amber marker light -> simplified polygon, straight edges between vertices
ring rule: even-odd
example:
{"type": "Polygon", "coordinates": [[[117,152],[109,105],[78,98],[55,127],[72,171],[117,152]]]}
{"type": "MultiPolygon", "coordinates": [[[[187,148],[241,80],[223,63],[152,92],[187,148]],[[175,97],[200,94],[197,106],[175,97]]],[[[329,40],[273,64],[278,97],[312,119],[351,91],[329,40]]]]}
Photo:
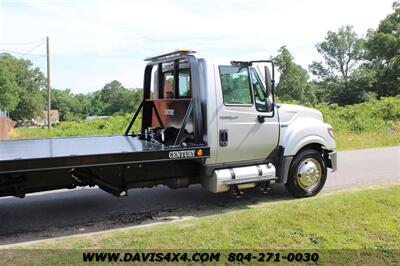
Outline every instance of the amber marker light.
{"type": "Polygon", "coordinates": [[[203,151],[204,150],[200,149],[198,150],[197,151],[197,156],[200,156],[198,157],[203,156],[203,151]]]}

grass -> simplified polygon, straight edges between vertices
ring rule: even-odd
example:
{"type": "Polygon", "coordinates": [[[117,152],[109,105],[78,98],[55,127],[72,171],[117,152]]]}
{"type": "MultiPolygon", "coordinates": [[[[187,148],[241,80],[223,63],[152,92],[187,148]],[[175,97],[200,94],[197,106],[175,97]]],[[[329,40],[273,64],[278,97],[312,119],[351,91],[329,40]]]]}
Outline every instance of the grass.
{"type": "Polygon", "coordinates": [[[373,148],[379,147],[396,146],[400,146],[400,130],[393,131],[389,131],[367,132],[360,133],[350,132],[341,132],[335,133],[335,138],[337,146],[337,150],[351,150],[373,148]]]}
{"type": "Polygon", "coordinates": [[[179,250],[184,249],[200,250],[204,249],[223,250],[245,249],[272,250],[289,249],[300,250],[325,251],[325,260],[347,264],[358,251],[335,251],[329,251],[325,249],[363,249],[373,259],[377,259],[377,252],[383,261],[400,255],[392,250],[400,248],[400,184],[389,187],[363,189],[365,190],[326,193],[313,198],[283,201],[252,206],[246,210],[234,211],[184,221],[131,229],[45,241],[24,246],[29,249],[148,249],[156,250],[163,249],[179,250]]]}

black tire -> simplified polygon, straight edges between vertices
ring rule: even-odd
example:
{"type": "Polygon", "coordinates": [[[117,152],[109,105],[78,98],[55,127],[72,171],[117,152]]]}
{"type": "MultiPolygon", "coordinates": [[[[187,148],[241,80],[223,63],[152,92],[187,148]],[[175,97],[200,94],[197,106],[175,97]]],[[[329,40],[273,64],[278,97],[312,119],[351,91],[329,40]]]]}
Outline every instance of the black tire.
{"type": "MultiPolygon", "coordinates": [[[[301,198],[314,196],[320,192],[324,185],[326,181],[327,175],[327,168],[320,152],[312,149],[307,149],[299,152],[294,158],[291,164],[287,181],[285,185],[287,189],[293,196],[301,198]],[[318,180],[312,183],[313,185],[307,188],[303,188],[306,186],[302,182],[302,176],[299,172],[299,167],[302,166],[300,169],[306,165],[311,162],[313,166],[319,164],[319,168],[315,169],[316,173],[320,172],[320,175],[315,175],[319,176],[318,180]]],[[[310,171],[314,171],[315,166],[312,170],[310,171]]]]}

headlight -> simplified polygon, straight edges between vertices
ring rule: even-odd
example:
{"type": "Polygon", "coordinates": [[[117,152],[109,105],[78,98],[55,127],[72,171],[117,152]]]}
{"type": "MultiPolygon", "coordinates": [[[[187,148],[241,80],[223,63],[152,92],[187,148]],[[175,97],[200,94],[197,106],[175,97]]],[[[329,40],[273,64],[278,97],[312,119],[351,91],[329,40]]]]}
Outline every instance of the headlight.
{"type": "Polygon", "coordinates": [[[327,129],[329,134],[333,139],[334,137],[334,135],[332,127],[328,127],[327,129]]]}

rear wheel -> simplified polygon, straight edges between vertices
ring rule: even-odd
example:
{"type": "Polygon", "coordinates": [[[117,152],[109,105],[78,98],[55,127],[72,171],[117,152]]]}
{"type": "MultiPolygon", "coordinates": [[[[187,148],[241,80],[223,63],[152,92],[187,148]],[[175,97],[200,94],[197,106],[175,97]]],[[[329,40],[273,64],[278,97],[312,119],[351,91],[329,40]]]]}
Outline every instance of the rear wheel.
{"type": "Polygon", "coordinates": [[[325,183],[327,175],[327,169],[322,156],[320,152],[311,149],[307,149],[300,152],[296,155],[291,165],[291,167],[286,185],[286,187],[290,193],[297,197],[310,197],[316,195],[323,187],[325,183]]]}

